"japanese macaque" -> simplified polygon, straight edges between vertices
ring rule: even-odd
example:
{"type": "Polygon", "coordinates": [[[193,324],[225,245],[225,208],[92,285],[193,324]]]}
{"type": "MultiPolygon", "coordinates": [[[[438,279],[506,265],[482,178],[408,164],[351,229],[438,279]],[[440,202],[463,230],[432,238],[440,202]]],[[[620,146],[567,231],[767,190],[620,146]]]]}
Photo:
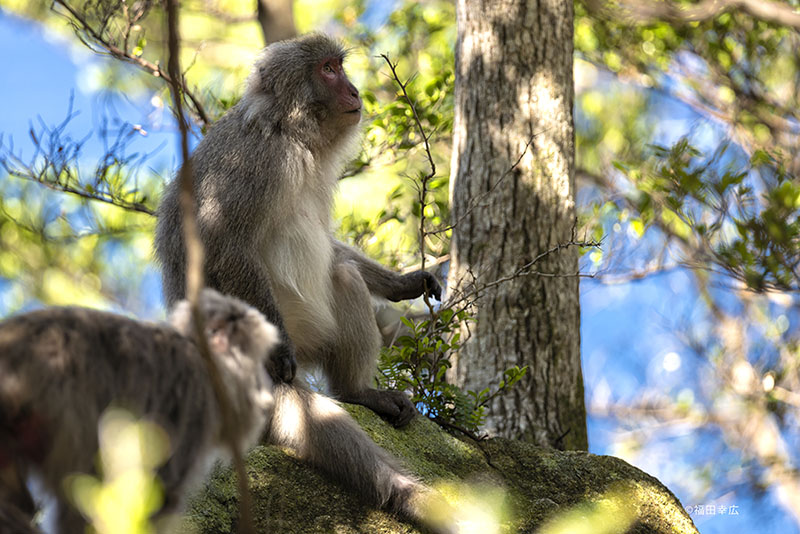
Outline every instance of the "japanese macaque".
{"type": "MultiPolygon", "coordinates": [[[[50,308],[17,316],[0,323],[0,495],[7,505],[0,510],[0,533],[21,524],[20,517],[32,517],[34,508],[23,479],[36,474],[57,501],[56,525],[60,534],[84,533],[85,519],[69,503],[63,482],[69,473],[94,473],[98,449],[98,422],[102,413],[111,406],[122,407],[163,427],[169,438],[172,454],[158,472],[165,491],[164,514],[179,510],[190,487],[203,479],[206,470],[225,453],[221,416],[206,368],[193,338],[188,302],[177,303],[168,324],[147,323],[105,312],[81,308],[50,308]]],[[[205,318],[207,339],[231,404],[243,451],[254,445],[263,431],[274,404],[272,381],[265,369],[266,358],[278,339],[278,331],[258,311],[235,298],[225,297],[212,290],[205,290],[199,303],[205,318]]]]}
{"type": "MultiPolygon", "coordinates": [[[[170,439],[171,456],[158,472],[166,493],[162,514],[181,511],[187,491],[200,482],[215,459],[225,456],[221,416],[205,366],[196,346],[188,302],[182,301],[175,306],[167,324],[148,323],[105,312],[80,308],[50,308],[21,315],[0,322],[0,532],[26,532],[35,509],[24,479],[36,474],[57,501],[56,526],[60,534],[82,533],[86,521],[70,504],[62,481],[73,472],[94,473],[98,447],[98,419],[108,406],[119,406],[162,426],[170,439]]],[[[266,361],[279,340],[279,332],[257,310],[239,300],[208,289],[201,294],[200,307],[205,319],[206,338],[231,403],[243,453],[265,432],[269,442],[294,449],[298,455],[355,490],[366,502],[389,509],[439,532],[452,532],[447,524],[433,524],[422,510],[430,491],[406,473],[389,454],[375,444],[335,402],[300,385],[274,384],[266,371],[266,361]]]]}
{"type": "MultiPolygon", "coordinates": [[[[322,367],[331,394],[339,400],[365,405],[397,426],[406,425],[416,413],[413,405],[403,392],[375,390],[374,376],[381,340],[372,305],[371,295],[397,301],[425,295],[441,299],[441,288],[432,274],[422,271],[403,275],[390,271],[332,237],[330,211],[339,174],[357,142],[362,103],[358,91],[348,79],[343,69],[344,51],[340,44],[324,35],[314,34],[270,45],[257,60],[242,99],[217,122],[198,145],[191,159],[200,231],[206,252],[205,273],[208,286],[242,299],[258,309],[281,330],[281,343],[272,356],[270,372],[275,380],[290,383],[295,373],[295,360],[302,367],[322,367]]],[[[165,297],[171,305],[183,296],[185,284],[185,252],[182,238],[178,182],[173,180],[165,192],[158,213],[156,252],[162,266],[165,297]]]]}

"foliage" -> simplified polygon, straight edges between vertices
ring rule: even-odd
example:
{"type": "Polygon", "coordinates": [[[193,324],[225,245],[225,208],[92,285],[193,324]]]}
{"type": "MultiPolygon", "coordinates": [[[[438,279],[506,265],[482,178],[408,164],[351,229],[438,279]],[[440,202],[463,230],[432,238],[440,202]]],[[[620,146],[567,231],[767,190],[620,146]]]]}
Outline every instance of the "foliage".
{"type": "Polygon", "coordinates": [[[65,482],[67,491],[78,508],[91,522],[97,534],[148,534],[155,531],[150,522],[150,517],[163,506],[163,489],[156,475],[156,469],[166,461],[169,451],[169,440],[163,429],[151,422],[136,420],[130,413],[117,409],[108,409],[100,418],[98,431],[100,446],[100,470],[103,477],[99,478],[86,474],[73,474],[65,482]]]}
{"type": "MultiPolygon", "coordinates": [[[[432,153],[439,172],[427,184],[431,195],[427,200],[426,217],[432,226],[442,226],[448,219],[449,147],[453,116],[453,46],[455,41],[454,6],[449,2],[438,0],[424,3],[404,1],[389,13],[383,26],[375,27],[363,11],[365,3],[355,2],[357,18],[342,21],[346,26],[349,22],[357,45],[350,59],[351,70],[364,100],[365,117],[369,120],[361,154],[347,172],[349,184],[342,183],[343,197],[351,190],[362,191],[365,183],[377,180],[385,184],[385,189],[374,194],[379,198],[372,210],[362,213],[344,210],[339,235],[345,239],[359,242],[369,254],[387,264],[400,267],[419,262],[419,223],[421,207],[417,192],[419,174],[427,170],[425,157],[418,157],[423,147],[411,110],[401,98],[398,88],[380,54],[385,54],[391,59],[403,81],[408,81],[407,90],[418,112],[422,128],[432,140],[432,153]],[[368,228],[369,240],[363,240],[363,228],[368,228]],[[396,31],[402,27],[402,36],[396,31]]],[[[449,242],[445,239],[430,239],[426,244],[434,257],[448,253],[449,242]]]]}
{"type": "Polygon", "coordinates": [[[421,413],[446,426],[452,426],[473,433],[477,432],[485,417],[486,406],[496,397],[506,392],[526,374],[527,366],[520,368],[515,366],[504,371],[503,377],[494,389],[487,387],[479,391],[464,391],[447,381],[446,375],[451,366],[450,355],[460,347],[460,330],[462,323],[474,320],[464,311],[457,311],[447,308],[432,314],[430,318],[414,321],[402,317],[407,333],[399,336],[392,345],[382,350],[379,365],[379,384],[384,387],[410,392],[421,413]]]}
{"type": "Polygon", "coordinates": [[[800,59],[795,52],[800,38],[793,29],[762,20],[740,11],[730,11],[699,21],[682,21],[637,20],[634,14],[614,9],[611,2],[598,9],[599,2],[581,1],[576,4],[576,51],[593,64],[602,66],[622,78],[668,94],[697,110],[741,128],[737,133],[744,136],[747,143],[762,148],[786,145],[796,130],[787,119],[798,119],[798,94],[790,89],[800,73],[800,59]]]}
{"type": "Polygon", "coordinates": [[[635,203],[647,224],[657,217],[683,239],[706,244],[704,260],[743,282],[752,290],[800,290],[800,272],[798,268],[800,244],[800,221],[797,216],[800,205],[800,182],[788,175],[778,159],[760,150],[754,153],[747,166],[741,167],[736,163],[723,164],[730,144],[724,143],[707,159],[685,137],[671,147],[653,146],[654,158],[633,176],[637,190],[635,203]],[[761,178],[760,191],[748,176],[761,178]]]}
{"type": "MultiPolygon", "coordinates": [[[[768,487],[795,500],[800,496],[800,478],[796,476],[797,455],[788,452],[800,433],[797,420],[784,415],[796,409],[799,388],[797,300],[800,254],[798,184],[800,161],[797,157],[800,59],[796,53],[800,40],[797,30],[740,9],[717,10],[726,3],[612,1],[582,0],[576,3],[575,38],[577,60],[576,81],[577,170],[585,206],[581,220],[594,237],[607,236],[605,253],[589,255],[597,279],[624,282],[685,268],[692,275],[690,293],[698,295],[687,317],[662,318],[695,373],[672,390],[654,382],[629,401],[612,401],[606,412],[642,433],[626,446],[640,452],[664,439],[663,428],[648,438],[649,420],[659,425],[689,425],[693,441],[712,434],[704,446],[721,448],[730,460],[695,452],[691,461],[698,467],[683,491],[700,502],[730,491],[742,496],[768,487]],[[644,15],[673,7],[669,19],[644,15]],[[689,11],[698,13],[701,5],[708,10],[694,20],[684,18],[689,11]],[[744,468],[749,486],[733,473],[744,468]],[[775,448],[763,449],[764,431],[775,448]]],[[[764,12],[798,4],[796,0],[763,3],[764,12]]],[[[800,522],[795,506],[784,504],[787,515],[800,522]]]]}
{"type": "Polygon", "coordinates": [[[127,302],[131,308],[139,307],[127,296],[130,280],[142,277],[150,251],[150,238],[153,222],[151,215],[163,181],[145,168],[152,154],[134,149],[142,129],[127,123],[102,122],[97,132],[76,138],[69,127],[76,114],[70,105],[64,120],[53,127],[41,122],[28,130],[34,150],[30,157],[23,157],[10,138],[0,138],[0,165],[9,177],[0,182],[0,277],[7,282],[0,284],[0,309],[10,312],[31,304],[26,300],[37,299],[44,303],[102,305],[110,301],[127,302]],[[86,143],[102,145],[101,154],[92,166],[86,164],[86,143]]]}
{"type": "MultiPolygon", "coordinates": [[[[799,102],[794,88],[800,79],[800,61],[794,51],[800,43],[798,32],[733,9],[695,20],[680,20],[680,9],[667,21],[638,12],[639,2],[599,2],[591,0],[576,2],[575,41],[578,63],[578,82],[587,85],[576,97],[577,150],[578,176],[586,179],[597,194],[582,217],[595,237],[610,235],[608,243],[621,242],[613,251],[592,255],[598,270],[619,270],[613,260],[625,246],[626,232],[645,243],[650,257],[661,256],[653,238],[677,244],[686,265],[732,276],[738,281],[747,279],[751,289],[791,288],[790,273],[783,272],[799,247],[792,243],[792,228],[771,228],[782,245],[773,251],[767,218],[781,213],[790,217],[793,208],[764,205],[764,196],[770,188],[783,187],[790,196],[791,178],[800,174],[800,163],[795,156],[799,102]],[[748,193],[749,212],[722,218],[746,234],[738,245],[712,242],[712,237],[728,240],[729,225],[723,225],[715,236],[699,235],[691,226],[691,221],[698,218],[700,234],[707,230],[701,218],[712,220],[738,204],[734,197],[716,198],[726,205],[711,206],[688,191],[688,196],[647,191],[657,159],[668,159],[664,151],[656,155],[653,144],[677,156],[685,155],[685,139],[711,154],[704,170],[696,169],[689,174],[699,181],[723,179],[722,174],[745,175],[742,185],[748,193]],[[753,269],[766,268],[771,271],[762,282],[753,269]],[[694,123],[689,132],[667,123],[694,123]],[[691,218],[682,222],[680,210],[691,211],[691,218]],[[745,251],[754,240],[761,240],[756,249],[745,251]],[[682,207],[683,200],[700,203],[682,207]],[[756,209],[762,221],[754,220],[756,209]]],[[[664,164],[680,174],[681,164],[674,160],[664,164]]]]}
{"type": "Polygon", "coordinates": [[[741,157],[731,156],[732,146],[723,142],[708,158],[685,137],[672,146],[650,145],[651,156],[644,162],[616,163],[616,168],[625,175],[633,187],[619,203],[606,203],[602,218],[618,219],[624,216],[639,237],[650,228],[660,229],[692,248],[681,261],[691,267],[706,267],[741,282],[754,291],[796,291],[800,289],[800,272],[798,268],[798,252],[800,248],[800,187],[796,178],[789,175],[778,156],[759,150],[742,165],[741,157]]]}

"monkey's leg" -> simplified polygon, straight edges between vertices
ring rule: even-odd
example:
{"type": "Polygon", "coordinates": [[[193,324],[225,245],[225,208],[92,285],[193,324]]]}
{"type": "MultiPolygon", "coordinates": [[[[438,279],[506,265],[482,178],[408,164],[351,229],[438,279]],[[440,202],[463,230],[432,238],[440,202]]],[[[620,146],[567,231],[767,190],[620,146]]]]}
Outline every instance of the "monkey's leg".
{"type": "Polygon", "coordinates": [[[372,441],[369,437],[336,402],[322,395],[310,391],[297,382],[291,385],[278,384],[273,391],[275,402],[273,416],[269,424],[267,439],[270,443],[292,449],[301,458],[353,490],[368,503],[387,509],[428,528],[432,532],[438,534],[453,534],[455,530],[449,507],[440,496],[405,472],[396,459],[372,441]],[[430,516],[431,509],[439,512],[430,516]]]}
{"type": "Polygon", "coordinates": [[[5,534],[37,534],[32,524],[32,516],[22,512],[20,509],[10,502],[0,500],[0,533],[5,534]]]}
{"type": "Polygon", "coordinates": [[[274,414],[269,426],[268,439],[271,443],[293,449],[299,457],[332,476],[338,481],[357,491],[360,496],[373,505],[384,507],[413,516],[415,511],[411,509],[413,495],[420,489],[420,485],[402,470],[388,453],[373,442],[342,408],[329,398],[310,391],[300,384],[286,385],[276,385],[273,392],[275,399],[274,414]]]}
{"type": "Polygon", "coordinates": [[[333,395],[343,401],[366,406],[387,419],[395,426],[405,426],[417,412],[408,397],[403,392],[378,390],[372,387],[381,340],[376,321],[369,291],[356,266],[349,262],[334,264],[332,271],[333,292],[335,296],[334,313],[337,323],[337,331],[331,350],[325,354],[321,363],[327,377],[333,395]]]}
{"type": "Polygon", "coordinates": [[[257,309],[280,330],[281,342],[270,353],[267,369],[274,380],[282,382],[291,382],[296,372],[295,348],[288,335],[271,289],[272,285],[268,275],[263,267],[250,253],[234,257],[227,256],[210,246],[207,250],[206,270],[207,286],[245,301],[257,309]]]}

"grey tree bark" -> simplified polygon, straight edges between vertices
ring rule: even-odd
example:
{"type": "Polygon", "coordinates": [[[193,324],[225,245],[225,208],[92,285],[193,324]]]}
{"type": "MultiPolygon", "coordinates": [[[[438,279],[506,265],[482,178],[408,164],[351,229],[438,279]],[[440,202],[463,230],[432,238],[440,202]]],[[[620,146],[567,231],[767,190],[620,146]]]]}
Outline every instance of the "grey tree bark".
{"type": "MultiPolygon", "coordinates": [[[[506,277],[547,250],[571,240],[576,217],[575,202],[573,114],[573,3],[560,0],[458,0],[454,145],[451,169],[451,202],[454,227],[449,285],[456,295],[506,277]]],[[[450,377],[467,389],[479,389],[498,382],[503,370],[514,365],[529,365],[527,376],[509,393],[492,401],[486,429],[499,435],[563,449],[587,449],[586,420],[581,369],[578,276],[578,249],[569,246],[533,264],[532,270],[559,276],[529,274],[487,288],[474,306],[477,322],[469,326],[469,339],[455,357],[450,377]]]]}
{"type": "Polygon", "coordinates": [[[265,45],[278,41],[291,38],[297,36],[297,32],[294,20],[293,5],[293,0],[257,0],[257,18],[262,31],[265,45]]]}

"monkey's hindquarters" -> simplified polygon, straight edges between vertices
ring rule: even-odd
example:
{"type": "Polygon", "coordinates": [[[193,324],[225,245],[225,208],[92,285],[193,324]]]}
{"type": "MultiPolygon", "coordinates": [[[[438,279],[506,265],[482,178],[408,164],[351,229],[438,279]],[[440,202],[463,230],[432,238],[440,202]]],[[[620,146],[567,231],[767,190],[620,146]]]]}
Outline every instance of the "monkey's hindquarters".
{"type": "Polygon", "coordinates": [[[370,503],[418,520],[414,498],[424,487],[402,469],[394,458],[372,441],[369,437],[335,401],[297,385],[280,385],[275,388],[275,415],[270,425],[268,436],[271,443],[293,449],[300,457],[332,476],[336,480],[355,490],[370,503]]]}

